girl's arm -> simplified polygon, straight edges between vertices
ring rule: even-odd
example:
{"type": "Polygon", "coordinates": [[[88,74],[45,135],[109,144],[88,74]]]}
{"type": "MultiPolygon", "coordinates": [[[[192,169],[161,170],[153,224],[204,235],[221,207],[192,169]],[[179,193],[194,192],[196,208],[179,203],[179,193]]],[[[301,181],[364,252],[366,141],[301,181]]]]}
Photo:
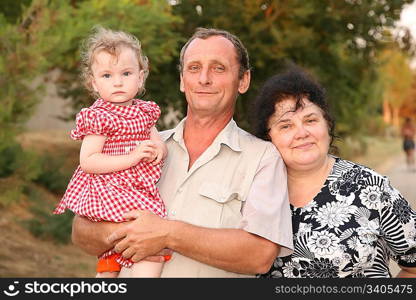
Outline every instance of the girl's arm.
{"type": "Polygon", "coordinates": [[[106,137],[99,135],[89,135],[84,137],[81,148],[80,155],[80,165],[82,170],[87,173],[101,174],[119,171],[127,169],[139,163],[140,160],[145,159],[150,159],[154,157],[156,147],[151,141],[141,143],[136,149],[125,155],[118,155],[114,156],[101,153],[105,142],[106,137]]]}

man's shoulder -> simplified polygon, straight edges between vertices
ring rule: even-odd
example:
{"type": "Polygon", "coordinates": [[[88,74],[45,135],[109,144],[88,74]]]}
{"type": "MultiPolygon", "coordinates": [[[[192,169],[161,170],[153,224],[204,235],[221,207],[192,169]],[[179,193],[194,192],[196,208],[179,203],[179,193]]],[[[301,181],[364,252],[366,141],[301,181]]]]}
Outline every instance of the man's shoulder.
{"type": "Polygon", "coordinates": [[[241,142],[251,146],[258,147],[263,147],[267,148],[272,147],[274,148],[274,145],[269,141],[263,140],[257,137],[250,133],[239,127],[237,127],[239,137],[240,141],[241,142]]]}
{"type": "Polygon", "coordinates": [[[259,138],[239,127],[237,127],[239,138],[240,146],[243,152],[254,153],[258,153],[255,155],[259,155],[262,153],[268,156],[276,156],[274,155],[280,156],[280,154],[274,145],[270,141],[266,141],[259,138]]]}

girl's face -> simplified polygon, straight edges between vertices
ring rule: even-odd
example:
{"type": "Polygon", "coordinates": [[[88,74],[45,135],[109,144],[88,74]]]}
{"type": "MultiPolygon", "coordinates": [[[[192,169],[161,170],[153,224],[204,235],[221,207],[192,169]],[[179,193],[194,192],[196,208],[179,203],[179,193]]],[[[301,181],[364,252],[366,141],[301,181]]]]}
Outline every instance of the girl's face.
{"type": "Polygon", "coordinates": [[[134,51],[127,47],[121,47],[118,57],[112,55],[105,51],[100,51],[96,53],[91,67],[93,75],[92,81],[92,85],[94,89],[104,101],[107,101],[117,105],[130,105],[133,99],[142,87],[143,83],[143,70],[140,70],[138,60],[134,51]]]}
{"type": "Polygon", "coordinates": [[[324,118],[322,110],[316,105],[306,99],[303,100],[304,106],[295,111],[296,100],[289,98],[275,104],[275,112],[268,121],[269,134],[273,143],[278,149],[288,169],[297,170],[306,170],[318,167],[325,162],[329,150],[330,138],[328,124],[324,118]]]}

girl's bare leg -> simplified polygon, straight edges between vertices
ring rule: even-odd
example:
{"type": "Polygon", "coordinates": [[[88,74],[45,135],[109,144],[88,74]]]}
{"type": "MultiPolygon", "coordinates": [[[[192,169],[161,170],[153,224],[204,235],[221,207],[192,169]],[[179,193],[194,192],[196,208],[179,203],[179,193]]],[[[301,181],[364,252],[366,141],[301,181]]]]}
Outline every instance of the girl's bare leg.
{"type": "Polygon", "coordinates": [[[139,261],[141,262],[135,263],[129,268],[127,268],[123,267],[120,272],[118,277],[121,278],[125,277],[140,278],[156,278],[160,277],[162,269],[164,263],[153,262],[145,261],[139,261]]]}
{"type": "Polygon", "coordinates": [[[119,274],[119,272],[101,272],[96,274],[96,278],[117,278],[119,274]]]}

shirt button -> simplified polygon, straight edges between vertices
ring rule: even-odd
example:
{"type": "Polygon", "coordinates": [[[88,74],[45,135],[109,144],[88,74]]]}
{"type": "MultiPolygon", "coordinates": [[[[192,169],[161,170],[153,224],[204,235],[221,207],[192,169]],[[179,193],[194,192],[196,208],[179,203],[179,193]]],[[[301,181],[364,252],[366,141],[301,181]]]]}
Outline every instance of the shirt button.
{"type": "Polygon", "coordinates": [[[183,188],[182,187],[178,189],[178,193],[182,193],[183,192],[183,188]]]}

